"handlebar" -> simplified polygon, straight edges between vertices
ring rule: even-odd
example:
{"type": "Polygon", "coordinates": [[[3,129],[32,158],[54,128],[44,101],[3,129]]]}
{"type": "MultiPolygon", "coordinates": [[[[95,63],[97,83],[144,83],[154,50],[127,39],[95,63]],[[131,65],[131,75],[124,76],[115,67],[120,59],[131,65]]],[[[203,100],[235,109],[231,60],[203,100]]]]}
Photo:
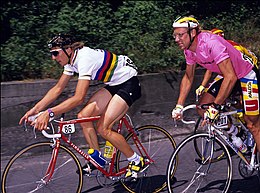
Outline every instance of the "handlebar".
{"type": "MultiPolygon", "coordinates": [[[[47,133],[46,130],[42,130],[41,132],[44,137],[51,139],[56,138],[60,138],[61,136],[61,134],[54,134],[56,133],[51,134],[47,133]]],[[[38,114],[28,117],[28,120],[31,122],[35,121],[38,117],[39,116],[44,112],[39,112],[38,114]]],[[[50,127],[47,127],[47,130],[52,130],[51,129],[50,127]]],[[[54,119],[50,119],[49,122],[50,122],[54,119]]],[[[62,114],[62,119],[64,116],[64,114],[62,114]]],[[[35,137],[36,139],[36,135],[34,130],[35,137]]],[[[25,123],[25,129],[26,127],[26,121],[25,123]]],[[[52,129],[53,131],[54,133],[54,129],[52,129]]],[[[51,126],[53,127],[52,124],[51,126]]],[[[35,131],[35,128],[34,129],[35,131]]]]}
{"type": "MultiPolygon", "coordinates": [[[[197,105],[193,104],[189,105],[188,105],[183,108],[183,113],[188,110],[191,109],[196,109],[197,107],[197,105]]],[[[185,124],[194,124],[197,122],[195,121],[187,121],[183,119],[183,115],[181,121],[185,124]]]]}
{"type": "MultiPolygon", "coordinates": [[[[61,136],[61,134],[50,134],[48,133],[44,130],[41,131],[43,135],[47,138],[51,138],[49,139],[56,138],[60,138],[61,136]]],[[[50,129],[49,127],[48,129],[50,129]]]]}

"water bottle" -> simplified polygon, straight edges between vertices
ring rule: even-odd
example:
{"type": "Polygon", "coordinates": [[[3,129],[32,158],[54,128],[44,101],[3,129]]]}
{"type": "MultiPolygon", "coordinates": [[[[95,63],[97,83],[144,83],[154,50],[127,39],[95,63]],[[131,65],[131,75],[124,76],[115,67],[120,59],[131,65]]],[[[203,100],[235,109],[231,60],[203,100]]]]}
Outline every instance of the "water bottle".
{"type": "Polygon", "coordinates": [[[234,135],[231,136],[232,140],[232,143],[243,153],[245,153],[247,150],[247,146],[243,143],[242,139],[234,135]]]}
{"type": "Polygon", "coordinates": [[[248,131],[247,133],[247,137],[246,142],[247,146],[252,148],[254,145],[254,139],[252,133],[248,131]]]}
{"type": "Polygon", "coordinates": [[[102,153],[97,150],[91,149],[90,150],[89,148],[88,153],[91,157],[92,158],[94,159],[99,166],[104,167],[106,163],[106,159],[100,154],[102,153]]]}
{"type": "Polygon", "coordinates": [[[107,158],[112,158],[113,153],[114,149],[113,145],[108,141],[107,140],[105,144],[104,157],[107,158]]]}

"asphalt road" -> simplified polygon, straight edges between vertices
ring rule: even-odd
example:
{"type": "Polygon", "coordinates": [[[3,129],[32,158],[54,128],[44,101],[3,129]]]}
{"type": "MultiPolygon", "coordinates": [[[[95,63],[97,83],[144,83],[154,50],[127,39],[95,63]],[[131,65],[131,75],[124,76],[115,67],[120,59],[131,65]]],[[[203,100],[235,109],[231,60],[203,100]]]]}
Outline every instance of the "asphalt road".
{"type": "MultiPolygon", "coordinates": [[[[232,156],[233,171],[233,175],[231,185],[229,191],[229,193],[260,193],[260,185],[256,173],[249,179],[242,179],[244,178],[240,176],[238,169],[238,164],[240,159],[236,156],[232,156]]],[[[98,185],[95,178],[84,177],[84,184],[82,193],[126,193],[126,192],[120,184],[120,183],[116,184],[113,186],[108,188],[104,188],[98,185]]],[[[177,143],[179,143],[186,135],[182,136],[178,136],[174,138],[177,143]]],[[[162,192],[164,193],[169,192],[165,188],[162,192]]],[[[164,152],[167,153],[169,152],[164,152]]]]}
{"type": "MultiPolygon", "coordinates": [[[[238,168],[237,170],[239,160],[237,156],[232,156],[233,162],[233,175],[232,182],[229,193],[259,193],[260,191],[260,186],[258,182],[258,179],[256,175],[249,179],[244,179],[239,175],[238,168]]],[[[127,192],[121,185],[120,183],[117,183],[110,187],[101,187],[97,182],[96,178],[92,177],[84,176],[84,179],[82,193],[122,193],[127,192]]],[[[175,136],[174,138],[177,143],[179,143],[186,135],[175,136]]],[[[6,160],[5,159],[1,159],[1,165],[2,169],[6,164],[6,160]]],[[[167,190],[166,189],[161,192],[167,192],[167,190]]],[[[165,152],[166,155],[170,152],[165,152]]],[[[2,174],[2,170],[1,168],[1,172],[2,174]]]]}
{"type": "MultiPolygon", "coordinates": [[[[1,177],[4,168],[8,160],[14,153],[25,145],[43,139],[38,135],[38,139],[35,139],[31,132],[25,134],[21,128],[12,128],[1,132],[5,136],[1,135],[1,177]],[[21,137],[13,137],[15,136],[19,136],[21,137]]],[[[243,179],[240,175],[238,171],[238,164],[239,160],[237,156],[233,156],[233,175],[232,182],[230,188],[230,193],[260,193],[260,184],[258,183],[258,179],[256,175],[249,179],[243,179]]],[[[148,115],[146,119],[147,123],[142,123],[145,124],[149,123],[152,124],[159,125],[167,129],[172,135],[177,144],[188,135],[190,135],[193,129],[193,125],[187,126],[179,122],[177,127],[174,126],[173,122],[165,121],[165,115],[156,115],[156,119],[153,115],[148,115]]],[[[84,176],[84,179],[82,193],[122,193],[126,192],[119,182],[110,187],[101,187],[97,182],[96,177],[90,177],[84,176]]],[[[82,135],[80,132],[75,136],[80,144],[85,144],[84,139],[82,139],[82,135]]],[[[168,154],[172,152],[165,151],[165,154],[168,154]]],[[[161,192],[167,192],[166,189],[161,192]]]]}

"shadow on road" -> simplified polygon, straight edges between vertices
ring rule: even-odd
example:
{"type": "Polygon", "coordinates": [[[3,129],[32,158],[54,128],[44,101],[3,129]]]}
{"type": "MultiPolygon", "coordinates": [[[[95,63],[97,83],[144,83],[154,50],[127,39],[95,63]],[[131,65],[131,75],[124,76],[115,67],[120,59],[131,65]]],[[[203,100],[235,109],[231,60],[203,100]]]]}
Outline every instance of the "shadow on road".
{"type": "Polygon", "coordinates": [[[260,183],[258,178],[257,175],[255,175],[248,179],[242,179],[232,180],[232,181],[229,193],[260,193],[260,183]]]}

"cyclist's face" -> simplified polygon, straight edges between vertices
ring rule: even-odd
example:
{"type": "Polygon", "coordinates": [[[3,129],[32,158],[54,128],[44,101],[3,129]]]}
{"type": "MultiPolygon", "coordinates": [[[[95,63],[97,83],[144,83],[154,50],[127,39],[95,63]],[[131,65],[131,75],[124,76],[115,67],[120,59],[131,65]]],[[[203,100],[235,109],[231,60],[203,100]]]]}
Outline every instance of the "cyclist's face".
{"type": "Polygon", "coordinates": [[[173,37],[175,41],[178,45],[180,49],[184,50],[184,49],[188,48],[189,44],[190,44],[190,40],[188,32],[188,29],[186,28],[174,28],[173,33],[173,37]]]}
{"type": "MultiPolygon", "coordinates": [[[[68,57],[62,49],[58,47],[54,47],[56,48],[52,48],[50,51],[52,59],[59,63],[61,66],[65,66],[68,62],[68,57]]],[[[66,48],[66,52],[68,53],[69,56],[71,53],[71,49],[69,48],[67,50],[66,48]]]]}

